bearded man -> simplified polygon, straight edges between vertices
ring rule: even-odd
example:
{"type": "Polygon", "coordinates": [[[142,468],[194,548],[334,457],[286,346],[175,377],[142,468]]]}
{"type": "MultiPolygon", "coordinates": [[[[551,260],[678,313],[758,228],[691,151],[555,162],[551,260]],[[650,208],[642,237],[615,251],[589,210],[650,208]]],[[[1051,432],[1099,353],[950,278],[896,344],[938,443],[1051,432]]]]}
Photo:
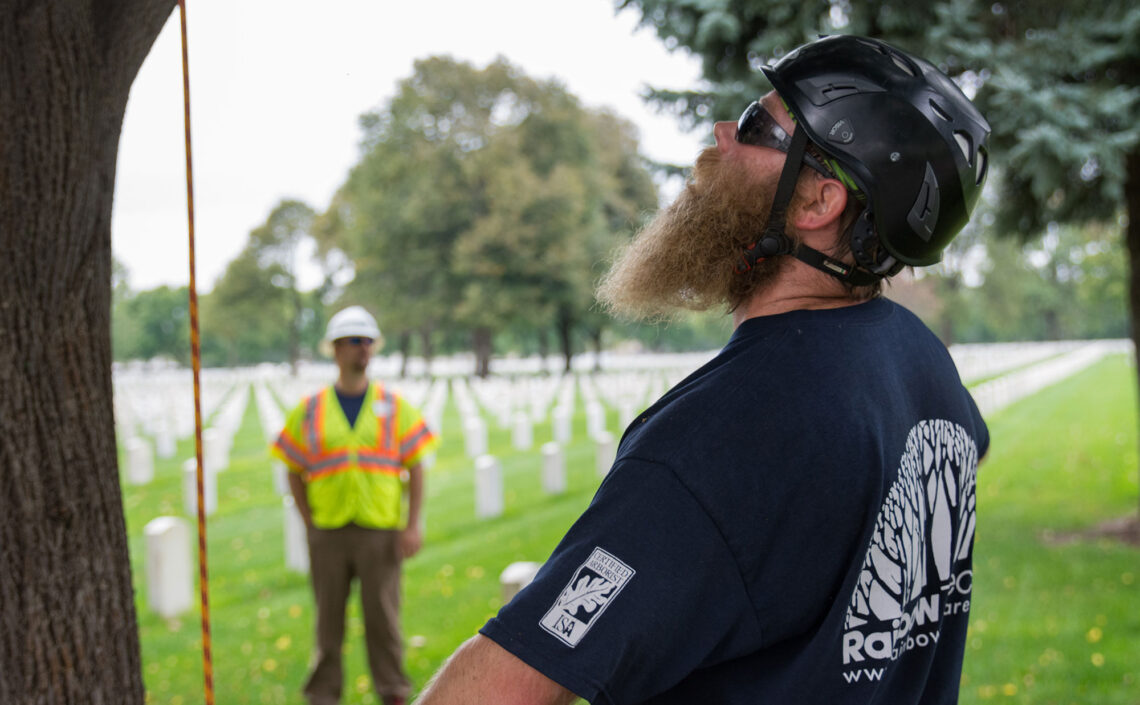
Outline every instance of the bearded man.
{"type": "Polygon", "coordinates": [[[874,39],[829,37],[799,48],[763,71],[775,90],[747,108],[737,123],[716,123],[715,146],[701,153],[685,192],[637,236],[601,284],[598,297],[618,313],[660,317],[678,308],[727,307],[736,329],[722,352],[644,411],[625,432],[613,467],[586,512],[572,527],[534,580],[455,653],[426,692],[421,703],[620,703],[941,704],[956,703],[971,596],[976,470],[990,443],[986,426],[943,345],[915,316],[880,296],[881,281],[908,266],[932,265],[967,220],[985,179],[989,125],[952,81],[927,62],[874,39]]]}

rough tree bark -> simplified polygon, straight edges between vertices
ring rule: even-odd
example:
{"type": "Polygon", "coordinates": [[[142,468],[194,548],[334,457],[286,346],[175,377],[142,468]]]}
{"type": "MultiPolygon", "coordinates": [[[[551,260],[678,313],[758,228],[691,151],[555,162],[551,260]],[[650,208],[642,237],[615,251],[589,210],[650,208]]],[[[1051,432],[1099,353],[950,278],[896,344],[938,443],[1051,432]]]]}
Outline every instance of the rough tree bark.
{"type": "Polygon", "coordinates": [[[174,0],[5,0],[0,6],[0,703],[142,703],[144,698],[129,559],[116,456],[112,402],[110,331],[110,223],[118,141],[130,85],[174,5],[174,0]]]}

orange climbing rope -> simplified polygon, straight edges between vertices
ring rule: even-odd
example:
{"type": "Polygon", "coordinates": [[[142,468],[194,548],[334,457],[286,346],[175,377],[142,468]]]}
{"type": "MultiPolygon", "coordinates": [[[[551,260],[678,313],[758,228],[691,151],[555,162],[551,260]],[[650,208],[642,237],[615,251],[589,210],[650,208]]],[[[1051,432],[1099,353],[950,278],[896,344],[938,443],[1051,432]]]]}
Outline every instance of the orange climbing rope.
{"type": "Polygon", "coordinates": [[[200,343],[196,279],[193,185],[187,28],[185,0],[178,0],[181,23],[181,32],[185,130],[189,250],[189,302],[191,333],[191,348],[195,418],[195,440],[196,460],[199,572],[199,587],[201,607],[202,645],[206,705],[214,705],[212,653],[209,612],[206,528],[204,492],[204,464],[203,449],[200,374],[200,343]]]}

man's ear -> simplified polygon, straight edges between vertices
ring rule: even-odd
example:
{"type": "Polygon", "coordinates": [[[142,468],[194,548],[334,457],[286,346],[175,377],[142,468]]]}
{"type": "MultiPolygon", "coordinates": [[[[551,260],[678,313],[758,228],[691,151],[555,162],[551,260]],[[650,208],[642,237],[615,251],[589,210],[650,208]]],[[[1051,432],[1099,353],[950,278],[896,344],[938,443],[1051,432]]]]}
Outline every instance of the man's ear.
{"type": "Polygon", "coordinates": [[[797,187],[799,205],[792,217],[792,223],[798,230],[819,230],[839,221],[847,205],[848,191],[838,180],[817,175],[801,182],[797,187]]]}

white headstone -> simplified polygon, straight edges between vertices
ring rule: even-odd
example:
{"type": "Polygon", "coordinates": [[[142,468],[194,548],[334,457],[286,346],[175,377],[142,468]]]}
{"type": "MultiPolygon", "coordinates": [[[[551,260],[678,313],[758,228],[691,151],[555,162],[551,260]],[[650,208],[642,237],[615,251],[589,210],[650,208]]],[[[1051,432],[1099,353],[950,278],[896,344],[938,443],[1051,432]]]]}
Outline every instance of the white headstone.
{"type": "Polygon", "coordinates": [[[285,560],[287,569],[300,574],[308,574],[310,569],[306,526],[299,512],[296,507],[294,498],[288,495],[282,498],[284,514],[285,560]]]}
{"type": "Polygon", "coordinates": [[[608,473],[614,463],[616,452],[616,446],[614,436],[607,432],[603,432],[595,438],[596,442],[596,464],[598,476],[605,477],[608,473]]]}
{"type": "Polygon", "coordinates": [[[638,406],[637,402],[630,400],[622,400],[619,406],[619,427],[623,428],[629,425],[635,418],[638,412],[638,406]]]}
{"type": "Polygon", "coordinates": [[[127,478],[130,483],[136,485],[147,485],[154,477],[154,466],[153,453],[151,447],[143,438],[131,438],[126,441],[127,461],[127,478]]]}
{"type": "Polygon", "coordinates": [[[500,574],[500,581],[503,604],[508,603],[520,591],[532,582],[541,567],[539,563],[528,561],[522,561],[509,564],[500,574]]]}
{"type": "MultiPolygon", "coordinates": [[[[184,506],[187,516],[197,517],[197,461],[195,457],[183,462],[183,482],[184,506]]],[[[215,474],[206,470],[203,474],[203,492],[205,497],[204,506],[206,516],[211,516],[217,509],[217,482],[215,474]]]]}
{"type": "Polygon", "coordinates": [[[565,491],[566,487],[565,461],[561,446],[556,442],[548,442],[542,446],[543,465],[542,476],[543,488],[549,494],[558,494],[565,491]]]}
{"type": "Polygon", "coordinates": [[[554,410],[552,418],[553,432],[554,440],[563,445],[567,444],[571,441],[572,435],[572,411],[570,407],[559,405],[554,410]]]}
{"type": "Polygon", "coordinates": [[[203,445],[203,462],[208,474],[214,474],[225,470],[229,464],[229,448],[230,440],[222,429],[214,428],[207,428],[202,431],[203,445]]]}
{"type": "Polygon", "coordinates": [[[488,449],[487,440],[487,426],[479,416],[470,416],[465,419],[463,426],[466,452],[469,458],[477,458],[486,454],[488,449]]]}
{"type": "Polygon", "coordinates": [[[273,481],[275,492],[280,496],[286,496],[290,495],[291,491],[288,478],[289,471],[285,464],[279,461],[273,461],[271,464],[273,475],[273,481]]]}
{"type": "Polygon", "coordinates": [[[476,517],[481,518],[490,518],[502,515],[504,506],[502,472],[501,464],[496,457],[488,455],[484,455],[476,459],[475,467],[476,495],[476,517]]]}
{"type": "Polygon", "coordinates": [[[520,450],[529,450],[533,445],[533,431],[531,418],[525,413],[521,412],[517,412],[514,416],[513,420],[512,437],[512,444],[515,449],[520,450]]]}
{"type": "Polygon", "coordinates": [[[606,420],[605,407],[599,402],[593,401],[586,404],[587,430],[589,437],[596,439],[602,434],[606,432],[606,420]]]}
{"type": "Polygon", "coordinates": [[[167,417],[164,418],[157,428],[155,439],[155,446],[156,454],[161,458],[168,459],[174,456],[176,452],[176,441],[172,424],[173,422],[167,417]]]}
{"type": "Polygon", "coordinates": [[[189,524],[182,518],[165,516],[154,519],[144,526],[146,549],[146,573],[148,604],[153,611],[165,618],[172,618],[190,609],[193,601],[193,566],[191,561],[189,524]]]}

